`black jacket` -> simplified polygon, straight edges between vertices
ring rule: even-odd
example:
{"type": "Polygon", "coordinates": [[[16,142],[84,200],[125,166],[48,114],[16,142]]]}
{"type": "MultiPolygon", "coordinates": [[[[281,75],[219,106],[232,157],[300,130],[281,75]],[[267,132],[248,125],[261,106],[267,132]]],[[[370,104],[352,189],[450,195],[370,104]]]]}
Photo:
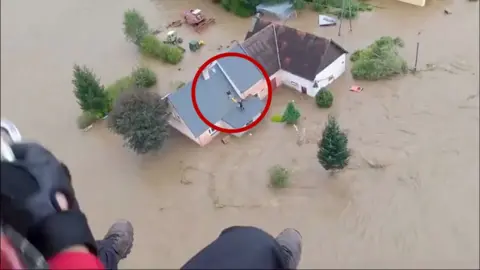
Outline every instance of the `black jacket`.
{"type": "Polygon", "coordinates": [[[254,227],[249,227],[235,226],[223,230],[219,237],[189,260],[181,269],[286,269],[286,262],[281,249],[275,238],[262,230],[254,227]]]}

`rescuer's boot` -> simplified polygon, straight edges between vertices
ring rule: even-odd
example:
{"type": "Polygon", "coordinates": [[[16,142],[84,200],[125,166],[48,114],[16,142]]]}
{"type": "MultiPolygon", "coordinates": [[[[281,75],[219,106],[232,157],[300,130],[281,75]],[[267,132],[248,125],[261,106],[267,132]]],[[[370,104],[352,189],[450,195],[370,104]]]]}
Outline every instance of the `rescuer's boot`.
{"type": "Polygon", "coordinates": [[[301,258],[302,246],[302,237],[300,233],[296,230],[291,228],[287,228],[280,233],[276,238],[276,242],[277,241],[281,247],[284,253],[287,264],[288,269],[297,269],[299,263],[301,258]]]}
{"type": "Polygon", "coordinates": [[[134,236],[132,224],[126,220],[119,220],[112,225],[105,236],[103,240],[111,240],[113,243],[113,248],[118,255],[120,259],[124,259],[130,252],[133,245],[134,236]]]}

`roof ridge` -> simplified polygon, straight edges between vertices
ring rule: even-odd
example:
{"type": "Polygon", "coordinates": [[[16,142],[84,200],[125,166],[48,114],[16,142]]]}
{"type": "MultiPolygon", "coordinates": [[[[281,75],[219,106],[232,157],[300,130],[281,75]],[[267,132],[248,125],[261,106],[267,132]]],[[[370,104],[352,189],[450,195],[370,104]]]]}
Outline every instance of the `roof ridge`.
{"type": "Polygon", "coordinates": [[[325,50],[322,55],[321,59],[319,63],[319,65],[316,69],[316,73],[318,74],[320,67],[322,67],[323,62],[328,50],[330,47],[331,43],[331,39],[328,39],[328,43],[326,47],[325,46],[325,50]]]}
{"type": "Polygon", "coordinates": [[[227,73],[223,68],[220,63],[221,62],[216,61],[216,65],[218,65],[218,66],[225,77],[230,85],[231,85],[235,92],[241,97],[241,94],[238,88],[230,77],[227,73]]]}
{"type": "Polygon", "coordinates": [[[281,62],[280,58],[280,54],[279,50],[277,34],[275,26],[273,24],[273,29],[275,41],[276,50],[277,58],[279,66],[279,70],[282,70],[281,62]]]}

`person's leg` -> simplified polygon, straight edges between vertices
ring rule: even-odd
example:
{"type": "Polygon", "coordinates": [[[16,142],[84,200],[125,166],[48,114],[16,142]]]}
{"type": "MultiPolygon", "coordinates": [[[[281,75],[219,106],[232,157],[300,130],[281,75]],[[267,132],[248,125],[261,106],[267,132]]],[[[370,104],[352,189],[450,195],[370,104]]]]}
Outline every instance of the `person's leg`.
{"type": "Polygon", "coordinates": [[[130,252],[133,244],[133,228],[130,222],[124,220],[120,220],[113,224],[108,231],[103,240],[97,241],[97,248],[98,250],[97,254],[100,260],[104,265],[105,269],[118,269],[118,264],[120,260],[125,258],[130,252]]]}
{"type": "Polygon", "coordinates": [[[300,233],[296,230],[291,228],[287,228],[280,233],[276,238],[276,240],[281,247],[283,252],[284,257],[287,264],[288,269],[297,269],[299,263],[301,258],[302,248],[302,237],[300,233]]]}

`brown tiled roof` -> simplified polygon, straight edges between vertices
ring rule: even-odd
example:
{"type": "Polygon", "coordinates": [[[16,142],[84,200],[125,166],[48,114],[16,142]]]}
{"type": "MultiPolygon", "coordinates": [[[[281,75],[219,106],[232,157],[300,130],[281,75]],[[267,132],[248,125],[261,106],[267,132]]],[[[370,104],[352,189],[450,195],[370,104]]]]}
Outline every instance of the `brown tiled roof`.
{"type": "Polygon", "coordinates": [[[280,67],[276,41],[273,26],[270,26],[265,29],[259,32],[255,32],[255,38],[251,38],[244,41],[241,45],[248,54],[259,62],[266,70],[269,75],[273,75],[277,71],[281,68],[280,67]]]}
{"type": "Polygon", "coordinates": [[[313,81],[316,75],[340,56],[347,51],[331,40],[308,33],[283,25],[273,24],[269,22],[261,20],[257,20],[252,30],[247,33],[244,43],[245,48],[250,55],[264,65],[270,75],[280,68],[300,77],[313,81]],[[260,46],[255,49],[253,44],[265,44],[264,48],[260,46]],[[280,60],[280,66],[274,66],[273,62],[280,60]],[[250,46],[253,49],[246,49],[250,46]]]}

